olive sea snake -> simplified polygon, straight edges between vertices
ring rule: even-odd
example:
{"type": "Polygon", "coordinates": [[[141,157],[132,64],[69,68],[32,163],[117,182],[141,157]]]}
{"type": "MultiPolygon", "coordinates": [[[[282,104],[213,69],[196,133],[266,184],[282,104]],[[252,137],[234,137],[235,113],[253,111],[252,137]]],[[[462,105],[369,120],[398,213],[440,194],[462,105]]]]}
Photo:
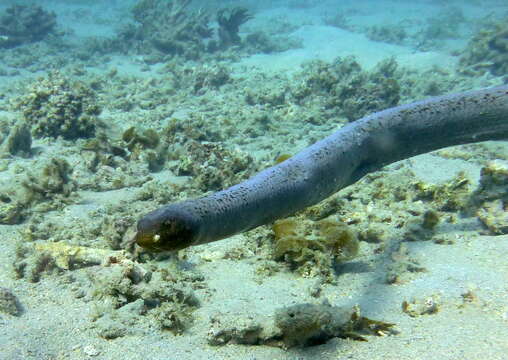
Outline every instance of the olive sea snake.
{"type": "Polygon", "coordinates": [[[416,155],[449,146],[483,141],[508,139],[508,85],[447,95],[399,106],[375,113],[348,124],[324,139],[310,146],[282,163],[264,170],[244,182],[207,196],[167,205],[147,214],[138,221],[136,239],[139,245],[152,251],[175,250],[219,240],[290,215],[306,207],[315,204],[341,189],[357,181],[366,174],[377,170],[390,163],[416,155]]]}

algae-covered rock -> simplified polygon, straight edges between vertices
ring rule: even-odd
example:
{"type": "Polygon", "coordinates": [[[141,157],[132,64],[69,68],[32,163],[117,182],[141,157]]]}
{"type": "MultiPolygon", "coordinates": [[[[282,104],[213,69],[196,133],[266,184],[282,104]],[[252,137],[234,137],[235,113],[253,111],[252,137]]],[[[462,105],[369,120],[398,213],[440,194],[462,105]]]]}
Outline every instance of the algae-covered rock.
{"type": "Polygon", "coordinates": [[[51,158],[48,162],[44,163],[38,168],[28,174],[22,185],[26,189],[28,198],[32,200],[44,200],[58,194],[68,198],[76,188],[76,184],[70,177],[72,170],[71,166],[66,160],[58,158],[51,158]]]}
{"type": "Polygon", "coordinates": [[[460,64],[463,72],[474,75],[482,74],[486,72],[489,72],[497,76],[502,76],[508,74],[508,17],[498,22],[490,24],[479,31],[469,42],[460,60],[460,64]]]}
{"type": "Polygon", "coordinates": [[[55,13],[45,11],[41,6],[35,5],[13,5],[0,14],[0,48],[5,48],[12,47],[27,43],[43,40],[47,35],[55,32],[56,21],[56,17],[55,13]]]}
{"type": "Polygon", "coordinates": [[[25,213],[23,204],[21,202],[17,201],[10,196],[5,194],[0,195],[0,224],[6,224],[11,225],[20,223],[23,219],[25,213]]]}
{"type": "Polygon", "coordinates": [[[133,256],[124,250],[114,250],[72,245],[65,241],[54,242],[38,240],[19,244],[16,250],[16,258],[13,263],[14,271],[18,278],[23,278],[31,282],[38,282],[44,276],[77,272],[72,278],[80,282],[76,288],[76,296],[94,302],[94,310],[92,314],[94,325],[101,337],[110,339],[142,331],[144,321],[140,321],[140,317],[145,316],[149,318],[149,330],[153,331],[154,327],[180,334],[192,324],[192,312],[200,305],[194,293],[194,288],[203,288],[203,276],[195,271],[181,271],[176,264],[164,263],[163,268],[155,265],[147,266],[132,260],[133,256]]]}
{"type": "Polygon", "coordinates": [[[476,215],[489,230],[495,234],[508,234],[508,166],[508,161],[497,160],[488,163],[481,171],[480,183],[478,188],[471,197],[471,205],[478,210],[476,215]]]}
{"type": "Polygon", "coordinates": [[[33,135],[37,137],[49,137],[56,138],[60,136],[66,139],[93,137],[98,123],[98,116],[101,110],[97,103],[96,95],[89,87],[82,82],[72,80],[57,73],[50,73],[47,77],[38,79],[27,88],[25,94],[16,100],[16,109],[21,111],[24,119],[31,128],[33,135]]]}
{"type": "Polygon", "coordinates": [[[130,152],[129,156],[130,160],[137,159],[142,159],[146,161],[148,165],[148,169],[153,172],[161,170],[163,167],[167,157],[167,147],[161,144],[159,133],[152,129],[146,129],[142,130],[132,126],[123,132],[122,137],[123,144],[130,152]]]}
{"type": "Polygon", "coordinates": [[[268,105],[276,107],[277,106],[282,106],[285,104],[288,91],[288,89],[285,85],[280,86],[274,85],[270,83],[263,83],[265,84],[260,84],[259,88],[254,91],[253,89],[247,89],[245,93],[245,101],[250,105],[268,105]]]}
{"type": "Polygon", "coordinates": [[[395,44],[402,45],[423,51],[428,51],[438,48],[442,48],[449,44],[445,40],[460,38],[463,25],[469,25],[461,8],[456,6],[447,6],[436,13],[417,20],[402,19],[395,23],[386,23],[367,26],[359,30],[365,33],[368,38],[372,40],[395,44]]]}
{"type": "Polygon", "coordinates": [[[508,199],[508,191],[507,187],[508,181],[508,161],[504,160],[489,161],[481,170],[479,185],[472,196],[474,201],[478,204],[485,202],[499,199],[506,200],[508,199]]]}
{"type": "Polygon", "coordinates": [[[5,288],[0,286],[0,313],[5,313],[14,316],[19,316],[22,310],[21,306],[17,298],[10,289],[5,288]]]}
{"type": "Polygon", "coordinates": [[[140,24],[139,28],[135,30],[137,38],[141,38],[153,47],[162,53],[174,55],[181,55],[187,58],[197,58],[206,51],[205,39],[211,36],[212,32],[208,25],[209,19],[209,14],[205,11],[191,11],[189,5],[192,0],[177,0],[173,1],[155,0],[140,0],[133,8],[132,12],[135,20],[140,24]]]}
{"type": "Polygon", "coordinates": [[[302,48],[303,41],[299,38],[295,38],[286,34],[277,34],[275,35],[269,34],[263,31],[255,31],[248,34],[242,44],[242,49],[246,51],[249,54],[263,53],[268,54],[279,52],[283,52],[291,49],[302,48]]]}
{"type": "Polygon", "coordinates": [[[506,208],[507,206],[506,202],[500,199],[491,201],[485,202],[479,210],[478,209],[477,216],[482,222],[492,233],[497,234],[508,234],[508,212],[506,208]]]}
{"type": "Polygon", "coordinates": [[[437,211],[433,210],[426,210],[421,217],[417,217],[406,223],[404,237],[405,241],[415,241],[430,240],[434,236],[436,228],[440,221],[440,215],[437,211]]]}
{"type": "Polygon", "coordinates": [[[231,69],[222,64],[215,64],[208,66],[196,67],[192,72],[193,91],[197,94],[202,94],[207,91],[211,89],[217,89],[229,82],[231,82],[231,69]]]}
{"type": "Polygon", "coordinates": [[[124,261],[128,262],[129,256],[125,251],[115,251],[82,246],[76,246],[63,242],[52,242],[40,241],[42,242],[18,244],[16,251],[16,259],[13,264],[17,278],[24,278],[31,282],[38,282],[44,274],[48,275],[54,273],[61,273],[68,270],[73,270],[89,266],[119,262],[124,261]]]}
{"type": "Polygon", "coordinates": [[[365,335],[374,335],[379,336],[388,335],[395,332],[392,324],[370,319],[362,316],[358,307],[346,307],[332,306],[328,303],[320,304],[303,303],[280,308],[276,310],[275,314],[266,316],[248,316],[241,314],[219,314],[210,318],[212,325],[208,334],[208,342],[212,345],[240,344],[253,345],[264,345],[280,347],[286,349],[297,347],[308,347],[323,344],[333,338],[349,338],[354,340],[367,341],[365,335]]]}
{"type": "Polygon", "coordinates": [[[126,143],[126,147],[132,152],[136,146],[140,146],[143,148],[155,148],[159,144],[160,140],[159,136],[155,130],[151,129],[146,129],[142,131],[138,130],[135,126],[131,126],[123,132],[122,136],[122,140],[126,143]]]}
{"type": "Polygon", "coordinates": [[[413,185],[416,192],[416,200],[432,201],[436,208],[441,211],[451,212],[458,211],[465,211],[468,206],[472,190],[470,186],[471,182],[464,172],[459,172],[456,176],[449,181],[442,184],[429,184],[422,181],[416,181],[413,185]]]}
{"type": "Polygon", "coordinates": [[[211,318],[212,326],[208,334],[208,343],[214,346],[218,346],[230,344],[257,345],[261,343],[271,336],[264,333],[263,325],[254,319],[250,318],[239,317],[234,319],[234,325],[224,324],[220,316],[214,317],[211,318]]]}
{"type": "Polygon", "coordinates": [[[16,174],[23,174],[12,177],[8,177],[2,181],[2,194],[0,194],[0,223],[7,224],[16,224],[21,222],[35,212],[44,212],[58,208],[73,202],[77,198],[76,191],[76,184],[70,177],[71,171],[71,166],[66,160],[58,158],[51,158],[33,162],[31,170],[15,165],[12,171],[16,174]]]}
{"type": "Polygon", "coordinates": [[[420,51],[429,51],[429,50],[441,47],[442,41],[448,39],[454,39],[460,37],[461,30],[461,25],[464,24],[468,25],[463,11],[460,7],[454,6],[448,6],[434,15],[427,17],[422,25],[423,25],[413,36],[413,42],[420,51]]]}
{"type": "Polygon", "coordinates": [[[255,173],[257,168],[254,159],[248,154],[238,149],[230,150],[220,143],[216,142],[200,142],[191,140],[186,142],[183,153],[178,163],[175,168],[177,174],[183,176],[194,176],[193,181],[201,191],[219,190],[240,182],[255,173]]]}
{"type": "Polygon", "coordinates": [[[276,221],[273,226],[274,238],[273,256],[277,260],[282,260],[286,262],[304,276],[323,276],[329,280],[333,278],[332,274],[334,264],[352,259],[358,254],[359,244],[355,233],[344,224],[332,217],[321,220],[316,222],[299,217],[293,217],[276,221]]]}
{"type": "Polygon", "coordinates": [[[404,27],[400,25],[392,25],[388,24],[386,25],[374,25],[367,28],[366,36],[373,41],[377,41],[396,44],[402,45],[408,36],[408,34],[404,27]]]}
{"type": "Polygon", "coordinates": [[[109,137],[102,131],[98,132],[96,136],[81,143],[80,161],[74,168],[76,172],[88,175],[75,178],[80,189],[99,191],[118,189],[131,186],[137,187],[151,180],[149,176],[149,171],[157,171],[161,169],[166,158],[166,149],[164,145],[157,146],[160,137],[152,129],[141,131],[136,127],[130,127],[122,133],[123,139],[109,137]]]}
{"type": "MultiPolygon", "coordinates": [[[[170,269],[158,269],[154,267],[148,271],[143,265],[130,261],[124,261],[117,264],[112,264],[89,273],[89,279],[92,283],[91,297],[99,304],[95,317],[100,319],[106,316],[112,316],[122,323],[132,325],[136,323],[139,316],[148,316],[151,320],[151,327],[156,327],[162,330],[168,330],[176,334],[180,334],[186,330],[192,322],[192,312],[199,306],[199,302],[194,294],[193,286],[201,286],[203,277],[195,272],[181,272],[173,263],[170,269]]],[[[126,334],[121,331],[118,336],[126,334]]]]}
{"type": "Polygon", "coordinates": [[[11,127],[3,140],[0,136],[0,157],[13,156],[18,156],[27,157],[31,154],[31,149],[32,139],[29,126],[24,122],[19,122],[11,127]]]}
{"type": "Polygon", "coordinates": [[[43,274],[61,273],[64,270],[56,265],[56,260],[51,253],[46,251],[38,252],[35,249],[31,244],[19,244],[16,248],[16,256],[13,265],[14,272],[17,278],[23,278],[30,282],[38,282],[43,274]]]}
{"type": "Polygon", "coordinates": [[[326,96],[326,106],[337,111],[351,122],[367,114],[397,105],[400,99],[400,86],[396,76],[397,62],[392,58],[380,62],[375,69],[369,72],[363,70],[354,57],[337,58],[333,63],[329,64],[322,61],[315,61],[308,64],[300,75],[303,81],[292,92],[293,96],[298,102],[302,102],[311,94],[317,92],[326,96]]]}
{"type": "Polygon", "coordinates": [[[355,340],[367,341],[364,335],[375,335],[380,336],[390,334],[393,330],[393,324],[369,319],[360,315],[360,309],[357,307],[351,308],[332,306],[328,304],[317,305],[308,304],[299,304],[280,309],[275,313],[275,322],[277,327],[281,330],[283,347],[287,348],[294,347],[303,347],[322,344],[335,337],[347,338],[351,338],[355,340]]]}

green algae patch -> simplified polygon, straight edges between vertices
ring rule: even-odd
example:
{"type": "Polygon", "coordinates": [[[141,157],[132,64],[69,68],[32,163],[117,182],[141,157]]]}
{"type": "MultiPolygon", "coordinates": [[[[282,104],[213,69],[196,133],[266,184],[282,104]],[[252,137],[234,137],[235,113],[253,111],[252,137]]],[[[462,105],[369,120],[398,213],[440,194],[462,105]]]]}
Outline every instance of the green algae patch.
{"type": "Polygon", "coordinates": [[[287,154],[281,154],[275,158],[275,164],[278,164],[283,162],[289,159],[293,155],[287,154]]]}

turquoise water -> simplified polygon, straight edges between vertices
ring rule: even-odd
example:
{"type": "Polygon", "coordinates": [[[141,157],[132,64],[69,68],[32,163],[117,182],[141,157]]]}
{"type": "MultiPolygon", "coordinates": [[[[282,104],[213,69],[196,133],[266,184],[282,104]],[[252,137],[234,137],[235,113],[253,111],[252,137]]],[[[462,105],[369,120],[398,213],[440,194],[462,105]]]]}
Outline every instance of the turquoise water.
{"type": "MultiPolygon", "coordinates": [[[[375,112],[436,96],[508,84],[508,4],[504,1],[204,1],[192,0],[68,1],[48,0],[35,2],[3,0],[0,11],[0,359],[508,359],[507,215],[508,145],[504,140],[451,147],[397,162],[368,175],[325,200],[284,219],[220,240],[175,251],[152,252],[163,233],[147,234],[148,250],[136,245],[136,223],[149,212],[168,204],[211,194],[244,181],[264,169],[281,162],[346,125],[375,112]]],[[[238,222],[242,214],[214,219],[213,227],[238,222]]],[[[173,224],[172,232],[189,233],[173,224]]]]}

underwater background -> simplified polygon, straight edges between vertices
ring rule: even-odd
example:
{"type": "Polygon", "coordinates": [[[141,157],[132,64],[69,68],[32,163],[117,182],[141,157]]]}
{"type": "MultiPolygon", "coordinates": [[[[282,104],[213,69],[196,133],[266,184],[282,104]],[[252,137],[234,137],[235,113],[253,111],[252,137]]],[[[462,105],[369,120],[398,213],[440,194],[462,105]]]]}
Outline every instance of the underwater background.
{"type": "Polygon", "coordinates": [[[204,195],[234,185],[294,154],[351,122],[376,111],[429,97],[508,83],[508,3],[504,0],[373,0],[339,1],[289,0],[279,1],[173,0],[85,1],[73,0],[5,1],[0,2],[0,359],[500,359],[508,358],[508,143],[488,142],[452,147],[397,162],[369,175],[318,204],[289,217],[221,241],[169,253],[151,253],[133,244],[137,220],[148,212],[169,203],[204,195]]]}

